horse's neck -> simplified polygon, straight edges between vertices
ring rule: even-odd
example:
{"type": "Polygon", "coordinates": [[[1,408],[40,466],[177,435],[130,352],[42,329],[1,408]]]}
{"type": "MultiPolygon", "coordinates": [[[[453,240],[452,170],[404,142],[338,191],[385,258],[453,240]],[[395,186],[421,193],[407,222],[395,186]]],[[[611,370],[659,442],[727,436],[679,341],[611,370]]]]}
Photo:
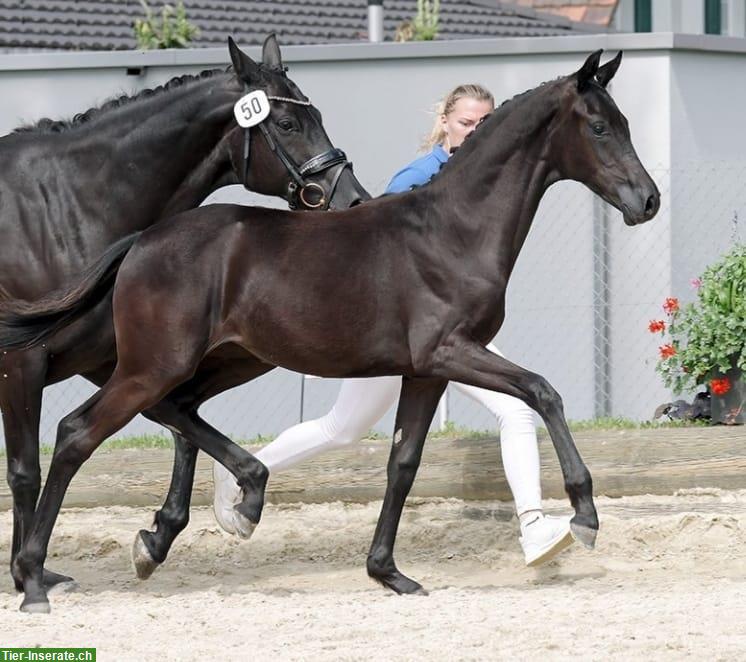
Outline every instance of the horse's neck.
{"type": "Polygon", "coordinates": [[[229,151],[229,133],[224,138],[214,146],[213,150],[183,179],[179,187],[170,197],[163,207],[161,216],[165,217],[199,206],[205,198],[218,189],[227,185],[240,183],[233,171],[229,151]]]}
{"type": "MultiPolygon", "coordinates": [[[[121,118],[112,118],[104,126],[115,134],[116,149],[111,152],[111,168],[125,168],[119,172],[128,172],[135,167],[150,183],[156,181],[159,185],[142,188],[140,182],[131,181],[132,188],[138,187],[134,202],[142,223],[147,217],[149,225],[165,214],[173,214],[196,206],[219,186],[219,178],[229,166],[227,141],[222,140],[226,126],[230,121],[237,90],[230,89],[231,76],[219,75],[214,77],[190,84],[179,90],[152,99],[157,102],[148,117],[143,118],[140,112],[124,113],[121,118]]],[[[124,211],[128,205],[126,192],[120,199],[124,211]]]]}
{"type": "Polygon", "coordinates": [[[463,256],[474,256],[468,262],[475,275],[493,282],[506,283],[529,231],[540,201],[550,182],[550,165],[546,160],[549,125],[555,110],[551,89],[534,91],[538,98],[525,98],[504,117],[497,117],[474,134],[454,157],[448,168],[433,183],[433,196],[441,211],[438,223],[447,230],[449,244],[463,256]]]}

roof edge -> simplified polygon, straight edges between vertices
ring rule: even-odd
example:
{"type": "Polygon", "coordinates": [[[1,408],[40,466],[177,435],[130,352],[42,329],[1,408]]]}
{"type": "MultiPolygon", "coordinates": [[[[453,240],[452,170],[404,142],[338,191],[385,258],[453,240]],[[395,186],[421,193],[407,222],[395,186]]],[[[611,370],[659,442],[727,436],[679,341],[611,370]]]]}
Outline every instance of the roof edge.
{"type": "MultiPolygon", "coordinates": [[[[598,49],[635,51],[674,50],[746,54],[746,38],[666,33],[601,33],[586,35],[452,40],[445,41],[391,43],[367,43],[289,46],[283,47],[283,60],[287,63],[299,62],[448,57],[467,57],[485,55],[541,54],[554,53],[585,53],[598,49]]],[[[5,71],[116,68],[143,68],[151,66],[224,66],[228,64],[227,48],[201,48],[148,51],[100,51],[17,53],[0,54],[0,70],[5,71]]],[[[244,49],[251,57],[261,58],[261,49],[257,45],[244,49]]]]}

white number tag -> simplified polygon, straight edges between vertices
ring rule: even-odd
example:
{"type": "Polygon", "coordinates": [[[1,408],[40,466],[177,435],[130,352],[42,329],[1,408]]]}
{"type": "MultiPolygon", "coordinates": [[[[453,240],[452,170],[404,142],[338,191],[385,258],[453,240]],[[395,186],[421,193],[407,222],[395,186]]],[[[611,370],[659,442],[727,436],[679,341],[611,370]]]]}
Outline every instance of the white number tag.
{"type": "Polygon", "coordinates": [[[244,128],[249,128],[262,122],[269,114],[270,110],[269,101],[266,94],[263,90],[256,90],[249,93],[238,100],[234,106],[234,115],[239,125],[244,128]]]}

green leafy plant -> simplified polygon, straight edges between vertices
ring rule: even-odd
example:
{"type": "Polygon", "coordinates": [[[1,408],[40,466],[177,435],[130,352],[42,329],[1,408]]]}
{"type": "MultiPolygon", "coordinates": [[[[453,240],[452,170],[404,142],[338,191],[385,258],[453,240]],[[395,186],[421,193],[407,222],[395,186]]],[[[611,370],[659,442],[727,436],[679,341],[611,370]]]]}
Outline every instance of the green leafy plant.
{"type": "Polygon", "coordinates": [[[135,19],[134,28],[138,48],[147,50],[173,48],[186,48],[199,33],[199,29],[187,20],[186,13],[183,2],[179,1],[175,8],[168,4],[162,6],[160,21],[144,0],[139,0],[145,12],[145,19],[135,19]]]}
{"type": "Polygon", "coordinates": [[[664,383],[678,393],[706,384],[714,394],[721,395],[730,390],[731,385],[726,373],[736,367],[746,374],[746,244],[738,243],[715,264],[707,268],[701,277],[693,280],[692,284],[697,290],[696,300],[692,303],[680,306],[677,298],[667,298],[663,306],[669,320],[652,320],[648,327],[651,332],[670,335],[670,341],[659,347],[659,358],[656,369],[662,376],[664,383]]]}
{"type": "Polygon", "coordinates": [[[439,22],[440,0],[418,0],[417,5],[417,13],[410,21],[406,21],[399,25],[396,31],[395,41],[425,41],[434,40],[438,33],[439,27],[439,22]]]}

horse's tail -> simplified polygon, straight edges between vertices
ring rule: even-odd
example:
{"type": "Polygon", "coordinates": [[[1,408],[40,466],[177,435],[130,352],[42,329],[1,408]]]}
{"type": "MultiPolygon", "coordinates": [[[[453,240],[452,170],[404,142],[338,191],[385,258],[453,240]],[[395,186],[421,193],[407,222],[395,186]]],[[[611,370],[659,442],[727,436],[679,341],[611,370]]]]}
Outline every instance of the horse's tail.
{"type": "Polygon", "coordinates": [[[124,237],[111,246],[98,261],[91,265],[83,274],[79,282],[70,289],[56,291],[36,302],[0,301],[0,349],[26,348],[37,345],[47,339],[57,331],[84,315],[104,299],[113,288],[116,275],[123,260],[141,233],[139,232],[124,237]]]}

